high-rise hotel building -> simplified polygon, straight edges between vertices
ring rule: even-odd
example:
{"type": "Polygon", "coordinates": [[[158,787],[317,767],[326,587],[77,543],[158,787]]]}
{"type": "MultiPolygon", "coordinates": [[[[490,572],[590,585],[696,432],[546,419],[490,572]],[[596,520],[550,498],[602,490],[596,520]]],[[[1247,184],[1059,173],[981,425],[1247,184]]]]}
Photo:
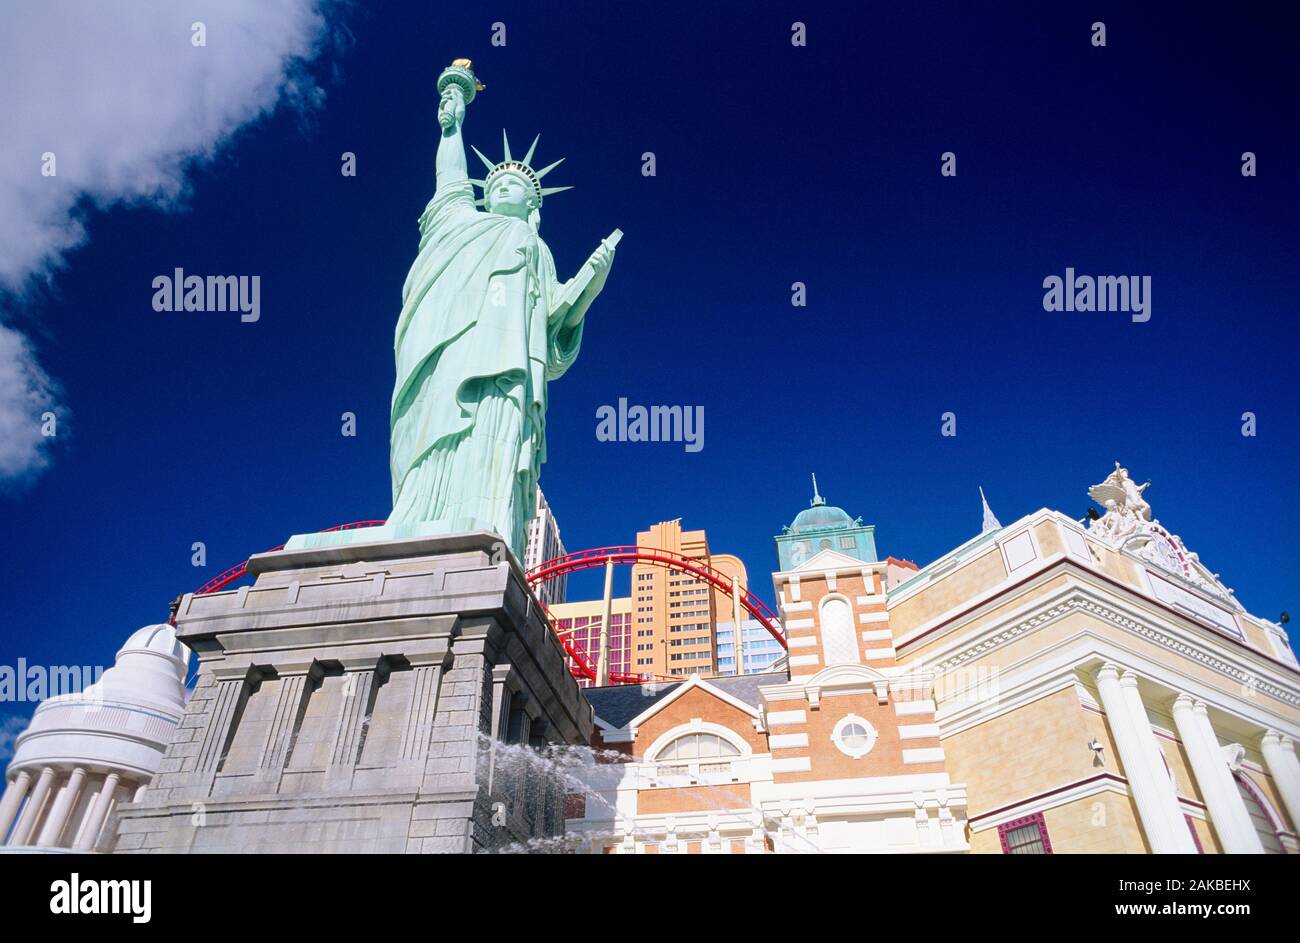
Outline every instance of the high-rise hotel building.
{"type": "MultiPolygon", "coordinates": [[[[610,674],[658,679],[736,673],[732,599],[698,576],[638,563],[632,568],[630,596],[611,597],[610,674]]],[[[705,530],[684,531],[677,520],[656,524],[636,535],[639,549],[664,550],[700,563],[745,586],[747,570],[735,555],[710,553],[705,530]]],[[[598,665],[604,600],[600,599],[571,602],[555,601],[546,584],[533,587],[549,610],[556,632],[567,639],[592,669],[598,665]]],[[[758,620],[746,619],[744,624],[744,660],[747,674],[770,666],[784,651],[758,620]]],[[[574,670],[583,688],[595,684],[574,670]]],[[[570,668],[578,668],[571,656],[570,668]]]]}
{"type": "MultiPolygon", "coordinates": [[[[560,535],[560,530],[554,514],[539,486],[536,492],[536,511],[528,526],[525,550],[524,570],[531,570],[546,561],[565,555],[566,551],[560,535]]],[[[534,587],[540,601],[547,606],[565,601],[567,590],[567,575],[562,574],[534,587]]]]}
{"type": "MultiPolygon", "coordinates": [[[[687,677],[694,674],[709,676],[718,672],[716,627],[720,621],[732,621],[731,598],[697,576],[638,563],[632,570],[633,671],[661,677],[687,677]]],[[[705,530],[682,530],[680,519],[656,524],[637,534],[637,547],[666,550],[699,562],[746,587],[748,579],[744,564],[733,554],[711,554],[705,530]]]]}
{"type": "MultiPolygon", "coordinates": [[[[568,640],[589,666],[594,668],[599,661],[600,638],[603,621],[603,599],[557,603],[548,607],[552,625],[557,636],[568,640]]],[[[612,598],[609,639],[609,672],[615,678],[635,673],[632,663],[632,601],[628,596],[612,598]]],[[[581,687],[594,687],[596,680],[583,676],[575,659],[570,655],[567,664],[581,687]]]]}

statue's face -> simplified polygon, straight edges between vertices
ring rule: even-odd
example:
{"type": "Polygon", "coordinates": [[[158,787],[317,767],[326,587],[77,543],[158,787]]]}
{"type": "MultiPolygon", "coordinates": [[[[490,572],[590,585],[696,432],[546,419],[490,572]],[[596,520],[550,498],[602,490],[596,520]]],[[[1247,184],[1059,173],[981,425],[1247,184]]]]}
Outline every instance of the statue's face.
{"type": "Polygon", "coordinates": [[[502,173],[492,183],[487,196],[486,205],[490,212],[526,219],[534,207],[529,188],[520,177],[512,173],[502,173]]]}

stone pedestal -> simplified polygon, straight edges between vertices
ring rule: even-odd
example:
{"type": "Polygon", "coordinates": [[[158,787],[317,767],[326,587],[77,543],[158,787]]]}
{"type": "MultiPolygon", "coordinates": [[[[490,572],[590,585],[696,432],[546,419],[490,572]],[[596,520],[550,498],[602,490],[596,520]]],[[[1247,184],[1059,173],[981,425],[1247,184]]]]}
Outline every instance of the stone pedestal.
{"type": "Polygon", "coordinates": [[[518,567],[494,534],[473,533],[260,554],[249,561],[254,585],[208,596],[186,595],[177,614],[177,636],[199,655],[198,683],[156,776],[141,797],[117,814],[115,852],[484,852],[563,833],[563,781],[546,773],[545,763],[499,763],[497,741],[534,747],[589,743],[593,714],[518,567]]]}

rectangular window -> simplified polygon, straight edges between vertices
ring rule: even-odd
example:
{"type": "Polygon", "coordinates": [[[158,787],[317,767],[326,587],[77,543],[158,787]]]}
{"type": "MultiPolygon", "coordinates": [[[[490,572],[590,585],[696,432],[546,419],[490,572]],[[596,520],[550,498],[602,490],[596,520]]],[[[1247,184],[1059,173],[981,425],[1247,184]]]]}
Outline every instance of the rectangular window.
{"type": "Polygon", "coordinates": [[[999,826],[998,831],[1004,854],[1051,854],[1052,850],[1043,815],[1038,813],[1017,819],[999,826]]]}

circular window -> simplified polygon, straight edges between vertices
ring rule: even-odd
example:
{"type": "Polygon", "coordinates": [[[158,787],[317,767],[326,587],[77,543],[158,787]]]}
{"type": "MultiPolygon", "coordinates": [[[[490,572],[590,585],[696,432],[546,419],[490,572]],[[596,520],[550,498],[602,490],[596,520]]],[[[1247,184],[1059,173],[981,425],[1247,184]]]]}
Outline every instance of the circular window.
{"type": "Polygon", "coordinates": [[[857,758],[866,755],[873,748],[877,738],[877,732],[865,719],[854,715],[848,715],[837,723],[831,738],[833,742],[840,751],[851,757],[857,758]]]}

